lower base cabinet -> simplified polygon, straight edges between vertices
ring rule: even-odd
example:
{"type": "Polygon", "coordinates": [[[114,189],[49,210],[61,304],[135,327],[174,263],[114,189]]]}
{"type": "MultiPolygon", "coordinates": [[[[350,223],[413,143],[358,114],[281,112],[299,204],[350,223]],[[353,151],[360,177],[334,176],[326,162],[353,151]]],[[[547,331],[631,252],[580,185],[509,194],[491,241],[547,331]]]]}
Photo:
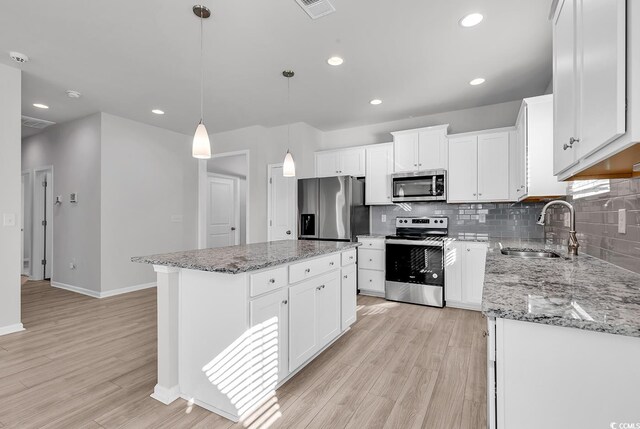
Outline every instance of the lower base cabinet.
{"type": "Polygon", "coordinates": [[[289,322],[289,371],[295,370],[337,336],[341,331],[341,292],[340,269],[312,279],[290,287],[289,322]]]}
{"type": "Polygon", "coordinates": [[[385,293],[385,237],[380,237],[363,236],[358,238],[358,241],[362,243],[362,246],[358,248],[358,288],[363,295],[370,295],[384,297],[385,293]]]}
{"type": "Polygon", "coordinates": [[[456,241],[452,241],[445,244],[445,300],[447,306],[475,310],[480,310],[481,306],[487,247],[487,243],[456,241]]]}
{"type": "Polygon", "coordinates": [[[357,284],[356,265],[352,264],[342,269],[341,295],[341,329],[344,331],[353,324],[356,320],[357,296],[357,284]]]}

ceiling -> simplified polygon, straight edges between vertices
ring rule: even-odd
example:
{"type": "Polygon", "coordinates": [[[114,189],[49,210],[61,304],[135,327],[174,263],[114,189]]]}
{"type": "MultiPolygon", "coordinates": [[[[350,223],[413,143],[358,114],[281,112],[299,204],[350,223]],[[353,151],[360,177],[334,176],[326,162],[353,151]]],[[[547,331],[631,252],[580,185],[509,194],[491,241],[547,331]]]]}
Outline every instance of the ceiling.
{"type": "MultiPolygon", "coordinates": [[[[312,21],[293,0],[204,0],[214,15],[204,22],[205,120],[210,133],[254,125],[272,126],[302,121],[322,130],[331,130],[514,100],[543,93],[551,78],[551,29],[547,17],[551,0],[467,0],[445,1],[407,0],[331,0],[337,12],[312,21]],[[474,28],[463,28],[457,23],[462,16],[477,11],[485,15],[484,21],[474,28]],[[287,113],[286,79],[280,75],[283,69],[293,69],[297,74],[291,81],[291,105],[287,113]],[[329,66],[325,60],[334,54],[345,58],[343,66],[329,66]],[[486,78],[486,84],[471,87],[468,82],[476,76],[486,78]],[[384,100],[380,106],[372,106],[367,102],[375,97],[384,100]]],[[[3,0],[0,6],[0,62],[18,67],[7,55],[12,50],[27,54],[32,60],[23,65],[23,115],[61,122],[102,111],[191,135],[199,119],[199,22],[189,2],[170,0],[112,0],[105,2],[78,0],[3,0]],[[83,93],[80,99],[69,99],[63,92],[69,88],[83,93]],[[32,107],[36,101],[51,106],[47,111],[32,107]],[[152,107],[166,111],[164,117],[151,114],[152,107]]]]}

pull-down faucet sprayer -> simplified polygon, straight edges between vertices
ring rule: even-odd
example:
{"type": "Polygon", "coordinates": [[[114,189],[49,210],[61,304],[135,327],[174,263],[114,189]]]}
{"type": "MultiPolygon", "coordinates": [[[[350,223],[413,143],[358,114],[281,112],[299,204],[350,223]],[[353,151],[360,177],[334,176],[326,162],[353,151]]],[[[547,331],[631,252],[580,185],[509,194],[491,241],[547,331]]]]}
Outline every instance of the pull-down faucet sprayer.
{"type": "Polygon", "coordinates": [[[555,200],[546,204],[543,208],[538,218],[537,223],[544,226],[545,224],[545,220],[546,212],[549,206],[558,204],[566,206],[570,212],[570,228],[568,246],[568,251],[569,255],[576,256],[578,255],[578,249],[579,245],[576,234],[575,215],[575,210],[572,204],[562,200],[555,200]]]}

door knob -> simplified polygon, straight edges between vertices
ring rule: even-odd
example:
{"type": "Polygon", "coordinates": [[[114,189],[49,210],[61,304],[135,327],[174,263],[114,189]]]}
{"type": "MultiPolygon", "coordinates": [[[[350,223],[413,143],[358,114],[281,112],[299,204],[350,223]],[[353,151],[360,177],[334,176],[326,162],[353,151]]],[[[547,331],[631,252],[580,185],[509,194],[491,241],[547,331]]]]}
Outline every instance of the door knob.
{"type": "Polygon", "coordinates": [[[235,227],[231,227],[231,231],[235,231],[237,229],[235,227]]]}
{"type": "Polygon", "coordinates": [[[291,235],[291,230],[287,230],[286,233],[287,235],[291,235]]]}
{"type": "Polygon", "coordinates": [[[288,300],[283,300],[282,303],[283,305],[287,305],[288,304],[288,300]]]}

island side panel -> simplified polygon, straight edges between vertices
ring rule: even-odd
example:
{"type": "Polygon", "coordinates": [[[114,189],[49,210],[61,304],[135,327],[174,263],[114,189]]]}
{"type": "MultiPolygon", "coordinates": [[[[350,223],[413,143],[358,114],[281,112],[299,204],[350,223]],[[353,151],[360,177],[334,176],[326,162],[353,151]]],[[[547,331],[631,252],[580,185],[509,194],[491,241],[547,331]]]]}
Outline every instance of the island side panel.
{"type": "Polygon", "coordinates": [[[158,362],[157,369],[158,380],[151,397],[165,404],[169,404],[176,400],[180,394],[178,374],[178,313],[179,281],[180,269],[171,267],[153,265],[157,275],[157,358],[158,362]]]}
{"type": "Polygon", "coordinates": [[[238,392],[243,392],[240,385],[250,349],[249,314],[248,274],[227,274],[184,269],[181,274],[180,301],[180,369],[179,380],[182,397],[188,400],[194,399],[195,403],[234,421],[238,421],[243,398],[238,392]]]}

